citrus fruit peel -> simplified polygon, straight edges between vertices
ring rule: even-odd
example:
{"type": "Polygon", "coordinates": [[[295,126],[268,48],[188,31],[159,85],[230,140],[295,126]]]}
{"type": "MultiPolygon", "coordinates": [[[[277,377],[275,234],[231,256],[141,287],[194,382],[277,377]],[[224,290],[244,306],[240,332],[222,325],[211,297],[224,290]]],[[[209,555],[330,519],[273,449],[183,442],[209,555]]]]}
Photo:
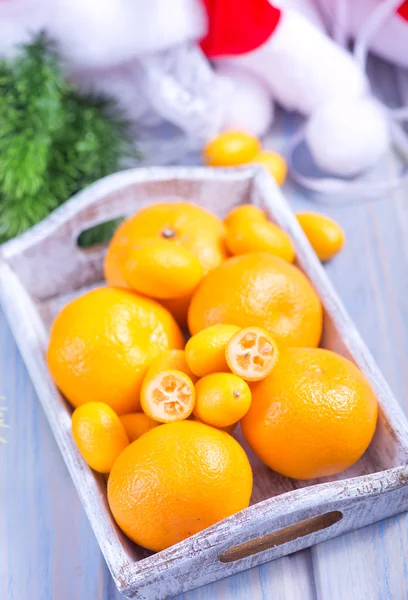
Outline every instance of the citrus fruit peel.
{"type": "Polygon", "coordinates": [[[189,417],[193,410],[195,402],[195,392],[194,385],[191,379],[184,373],[175,369],[170,369],[157,373],[147,374],[142,386],[141,395],[141,405],[145,414],[152,419],[161,423],[168,423],[183,420],[189,417]]]}
{"type": "Polygon", "coordinates": [[[288,169],[287,164],[283,156],[276,152],[272,151],[261,151],[253,158],[252,162],[262,165],[269,173],[275,180],[278,186],[282,186],[286,180],[288,169]]]}
{"type": "Polygon", "coordinates": [[[184,350],[176,349],[177,350],[170,349],[162,352],[151,364],[148,371],[149,378],[155,373],[159,373],[164,371],[173,370],[180,371],[185,374],[195,383],[198,378],[191,370],[188,365],[186,358],[186,353],[184,350]]]}
{"type": "Polygon", "coordinates": [[[72,434],[79,451],[86,463],[94,470],[101,473],[109,473],[116,459],[119,455],[129,444],[129,439],[122,423],[117,415],[111,407],[106,404],[99,402],[90,402],[79,407],[73,412],[72,419],[72,434]]]}
{"type": "Polygon", "coordinates": [[[261,145],[259,140],[255,137],[243,131],[235,130],[229,130],[221,133],[207,144],[203,152],[203,158],[206,165],[218,167],[222,166],[226,167],[231,166],[243,165],[251,161],[261,150],[261,145]]]}
{"type": "Polygon", "coordinates": [[[234,225],[238,222],[243,221],[254,220],[262,222],[266,222],[267,218],[265,212],[257,206],[250,204],[240,204],[231,210],[227,215],[224,220],[224,224],[227,228],[234,225]]]}
{"type": "Polygon", "coordinates": [[[212,373],[200,379],[196,384],[196,400],[194,408],[194,415],[197,419],[206,424],[218,428],[222,428],[227,427],[236,423],[246,414],[250,407],[251,403],[251,391],[248,385],[243,379],[232,373],[212,373]]]}
{"type": "Polygon", "coordinates": [[[132,413],[121,416],[120,420],[125,430],[128,437],[130,443],[134,442],[137,439],[142,435],[151,429],[161,424],[153,420],[143,413],[139,412],[137,413],[132,413]]]}
{"type": "Polygon", "coordinates": [[[185,348],[185,356],[189,367],[194,374],[200,377],[216,372],[225,372],[229,371],[225,356],[226,347],[228,342],[234,334],[240,330],[239,326],[227,324],[216,324],[205,329],[192,336],[188,341],[185,348]]]}
{"type": "Polygon", "coordinates": [[[140,240],[130,248],[127,257],[122,264],[122,276],[129,288],[135,291],[157,299],[170,299],[179,298],[192,293],[204,275],[204,270],[199,260],[189,249],[178,243],[171,241],[170,229],[164,229],[162,233],[163,239],[152,238],[140,240]]]}
{"type": "Polygon", "coordinates": [[[230,340],[226,349],[226,360],[229,367],[233,373],[248,381],[260,381],[270,374],[278,360],[279,352],[275,341],[264,329],[256,327],[250,327],[239,330],[230,340]]]}
{"type": "Polygon", "coordinates": [[[316,253],[319,259],[323,262],[330,260],[343,248],[345,241],[345,234],[343,230],[337,222],[323,214],[310,212],[301,212],[296,215],[298,221],[309,242],[316,253]]]}
{"type": "Polygon", "coordinates": [[[295,256],[295,250],[291,239],[288,234],[274,223],[258,219],[251,219],[241,220],[237,219],[229,226],[227,226],[226,241],[227,248],[232,255],[239,255],[251,252],[267,252],[277,256],[290,263],[294,262],[295,256]]]}

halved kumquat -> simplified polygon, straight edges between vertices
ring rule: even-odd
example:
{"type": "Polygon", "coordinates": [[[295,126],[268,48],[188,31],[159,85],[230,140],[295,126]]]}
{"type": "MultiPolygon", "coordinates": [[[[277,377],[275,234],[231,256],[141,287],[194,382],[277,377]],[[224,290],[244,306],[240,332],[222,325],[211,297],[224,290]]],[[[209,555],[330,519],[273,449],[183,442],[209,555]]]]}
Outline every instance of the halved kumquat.
{"type": "Polygon", "coordinates": [[[173,369],[155,373],[148,372],[143,383],[141,393],[141,405],[145,414],[152,419],[161,423],[169,423],[183,420],[190,416],[193,410],[195,402],[195,390],[194,385],[190,377],[181,371],[173,369]]]}
{"type": "Polygon", "coordinates": [[[230,340],[226,349],[226,361],[232,372],[237,375],[248,381],[260,381],[270,374],[277,362],[279,353],[276,343],[270,334],[262,328],[256,327],[247,327],[237,332],[230,340]]]}

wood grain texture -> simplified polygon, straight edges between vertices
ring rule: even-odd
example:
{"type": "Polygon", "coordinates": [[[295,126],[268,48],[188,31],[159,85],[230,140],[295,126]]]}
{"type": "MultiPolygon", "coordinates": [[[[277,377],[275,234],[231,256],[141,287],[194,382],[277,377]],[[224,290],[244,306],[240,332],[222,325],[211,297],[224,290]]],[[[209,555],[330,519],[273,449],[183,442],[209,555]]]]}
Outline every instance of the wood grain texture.
{"type": "MultiPolygon", "coordinates": [[[[117,595],[51,435],[7,326],[0,319],[0,394],[6,396],[12,428],[8,433],[9,445],[0,448],[0,598],[5,600],[40,599],[117,599],[117,595]]],[[[348,233],[348,244],[343,254],[326,268],[368,345],[405,409],[408,405],[406,398],[407,386],[406,352],[408,335],[408,306],[407,235],[408,221],[407,192],[400,192],[377,202],[343,207],[318,207],[339,219],[348,233]]],[[[181,596],[182,600],[211,599],[294,599],[405,599],[408,595],[407,557],[408,553],[407,516],[401,515],[370,527],[345,535],[309,550],[267,564],[181,596]]],[[[297,189],[288,189],[295,206],[306,206],[297,189]]],[[[283,122],[286,132],[293,125],[283,122]]]]}

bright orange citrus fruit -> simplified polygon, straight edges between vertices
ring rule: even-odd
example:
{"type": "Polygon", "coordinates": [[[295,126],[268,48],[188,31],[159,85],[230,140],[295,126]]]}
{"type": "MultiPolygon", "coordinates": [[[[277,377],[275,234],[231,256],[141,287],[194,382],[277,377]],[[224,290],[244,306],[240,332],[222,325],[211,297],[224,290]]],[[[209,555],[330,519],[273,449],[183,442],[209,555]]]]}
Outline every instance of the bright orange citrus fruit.
{"type": "Polygon", "coordinates": [[[130,442],[131,443],[137,439],[142,435],[151,429],[161,424],[151,419],[143,413],[137,413],[131,413],[121,416],[120,420],[125,430],[130,442]]]}
{"type": "Polygon", "coordinates": [[[124,427],[116,413],[107,405],[100,402],[91,402],[77,408],[73,413],[72,418],[72,431],[74,439],[79,450],[86,463],[95,470],[102,473],[109,473],[116,459],[119,455],[129,443],[129,440],[124,427]]]}
{"type": "Polygon", "coordinates": [[[267,252],[277,256],[288,262],[293,262],[295,257],[295,252],[293,244],[288,234],[275,224],[270,222],[257,219],[237,220],[227,228],[226,239],[227,248],[233,256],[253,252],[267,252]]]}
{"type": "Polygon", "coordinates": [[[205,277],[194,294],[189,310],[188,318],[190,331],[193,335],[205,328],[217,323],[229,323],[244,327],[255,326],[263,328],[275,339],[279,346],[315,347],[319,343],[322,327],[322,308],[319,298],[304,274],[296,267],[275,256],[263,253],[249,253],[229,259],[205,277]]]}
{"type": "Polygon", "coordinates": [[[236,207],[229,212],[224,220],[224,224],[227,228],[237,224],[239,222],[244,222],[248,220],[256,220],[262,222],[267,222],[267,217],[263,210],[256,206],[251,204],[241,204],[236,207]]]}
{"type": "Polygon", "coordinates": [[[378,411],[376,398],[369,384],[361,372],[352,362],[328,350],[314,349],[288,348],[281,352],[277,368],[267,378],[252,386],[252,406],[241,422],[242,430],[247,441],[258,456],[272,469],[288,477],[299,479],[307,479],[333,475],[346,469],[359,459],[367,448],[375,432],[378,411]]]}
{"type": "Polygon", "coordinates": [[[261,148],[260,142],[257,138],[242,131],[231,130],[223,132],[213,139],[209,143],[205,148],[203,154],[203,158],[205,163],[210,166],[233,166],[242,165],[249,162],[260,152],[261,148]]]}
{"type": "Polygon", "coordinates": [[[279,354],[277,346],[274,340],[266,330],[256,327],[249,327],[240,330],[232,336],[227,345],[225,353],[227,363],[232,372],[247,381],[259,381],[269,375],[277,363],[279,354]]]}
{"type": "Polygon", "coordinates": [[[184,341],[181,332],[170,313],[157,303],[129,291],[107,288],[98,288],[75,299],[65,306],[57,316],[51,328],[47,359],[51,374],[57,386],[74,407],[93,401],[99,401],[109,405],[120,415],[140,410],[140,390],[144,376],[153,359],[166,349],[183,347],[184,341]]]}
{"type": "Polygon", "coordinates": [[[124,451],[115,462],[108,481],[108,500],[113,515],[120,528],[135,542],[151,550],[160,551],[187,538],[248,506],[252,488],[252,471],[245,453],[236,440],[226,433],[198,422],[188,420],[159,426],[146,433],[124,451]]]}
{"type": "Polygon", "coordinates": [[[231,338],[240,329],[237,325],[221,324],[217,324],[203,330],[190,338],[187,343],[185,349],[185,354],[187,362],[190,368],[197,376],[202,377],[208,374],[216,372],[229,371],[225,355],[225,351],[228,343],[231,338]]]}
{"type": "Polygon", "coordinates": [[[325,215],[311,212],[303,212],[296,215],[297,219],[310,243],[321,261],[327,261],[334,257],[343,247],[345,240],[345,236],[344,232],[338,223],[325,215]]]}
{"type": "Polygon", "coordinates": [[[130,245],[129,251],[122,265],[122,275],[128,287],[135,291],[157,299],[170,299],[179,298],[192,293],[204,275],[203,267],[197,257],[187,248],[180,244],[176,244],[163,239],[149,238],[137,241],[130,245]]]}
{"type": "Polygon", "coordinates": [[[193,410],[195,401],[195,389],[192,380],[183,372],[176,370],[168,370],[161,372],[152,372],[149,370],[144,380],[141,391],[141,405],[145,414],[154,420],[163,423],[168,423],[183,420],[189,417],[193,410]]]}
{"type": "Polygon", "coordinates": [[[196,401],[194,409],[194,416],[202,422],[212,426],[221,428],[230,426],[239,421],[248,412],[251,402],[251,391],[247,383],[242,379],[236,375],[231,373],[212,373],[200,379],[196,384],[196,401]]]}
{"type": "Polygon", "coordinates": [[[285,182],[287,176],[288,168],[285,160],[282,155],[276,152],[272,151],[262,151],[254,157],[252,162],[254,162],[263,165],[270,174],[275,179],[276,183],[280,186],[285,182]]]}
{"type": "Polygon", "coordinates": [[[195,383],[197,379],[196,375],[191,370],[187,362],[185,350],[165,350],[152,362],[148,372],[150,376],[155,373],[159,373],[168,370],[177,370],[184,373],[195,383]]]}
{"type": "Polygon", "coordinates": [[[187,316],[189,307],[191,300],[192,294],[179,298],[161,300],[160,303],[172,314],[176,321],[182,329],[186,329],[188,325],[187,322],[187,316]]]}
{"type": "Polygon", "coordinates": [[[122,267],[134,245],[141,239],[150,238],[159,241],[182,246],[193,253],[202,265],[205,273],[219,265],[227,256],[225,245],[225,227],[219,218],[198,206],[187,202],[176,202],[154,204],[142,209],[122,223],[116,231],[110,243],[105,260],[105,278],[111,286],[128,287],[122,275],[122,267]]]}
{"type": "MultiPolygon", "coordinates": [[[[223,427],[217,427],[215,428],[223,431],[229,434],[232,434],[238,424],[237,422],[231,425],[223,427]]],[[[201,422],[201,421],[192,414],[193,415],[190,415],[189,419],[194,421],[201,422]]]]}

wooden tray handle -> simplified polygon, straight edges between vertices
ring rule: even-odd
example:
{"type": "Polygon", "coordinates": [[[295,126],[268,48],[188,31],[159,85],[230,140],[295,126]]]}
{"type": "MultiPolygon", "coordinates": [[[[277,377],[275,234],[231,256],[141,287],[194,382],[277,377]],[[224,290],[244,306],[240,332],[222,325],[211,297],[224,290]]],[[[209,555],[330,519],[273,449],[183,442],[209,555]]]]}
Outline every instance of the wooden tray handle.
{"type": "Polygon", "coordinates": [[[297,523],[246,542],[235,546],[225,551],[218,557],[220,562],[225,563],[235,562],[236,561],[295,540],[316,532],[327,528],[340,521],[343,517],[343,513],[336,510],[301,521],[297,523]]]}

